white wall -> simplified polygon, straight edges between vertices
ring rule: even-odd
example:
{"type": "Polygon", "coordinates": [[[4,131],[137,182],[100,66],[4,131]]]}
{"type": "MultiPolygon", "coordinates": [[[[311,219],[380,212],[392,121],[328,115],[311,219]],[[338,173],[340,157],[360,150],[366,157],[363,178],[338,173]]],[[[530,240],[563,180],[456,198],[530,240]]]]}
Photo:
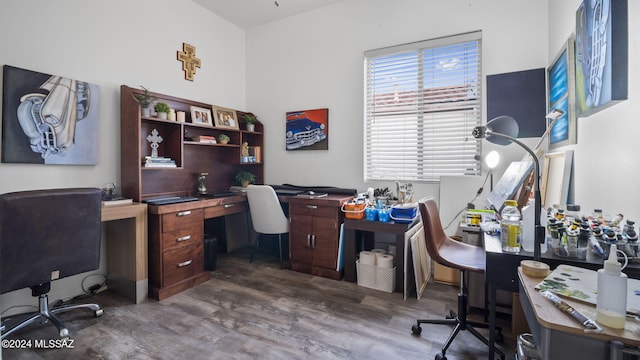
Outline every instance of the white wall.
{"type": "MultiPolygon", "coordinates": [[[[120,180],[120,114],[119,85],[124,84],[136,87],[141,84],[157,92],[238,109],[245,109],[245,32],[189,0],[121,0],[99,1],[69,0],[23,0],[0,2],[0,63],[40,72],[91,82],[100,86],[99,163],[95,166],[71,166],[8,164],[0,164],[0,193],[45,188],[84,186],[96,186],[120,180]],[[193,45],[203,65],[197,71],[193,82],[185,80],[181,65],[176,59],[176,52],[182,49],[183,42],[193,45]]],[[[81,293],[81,275],[52,283],[51,299],[81,293]]],[[[24,290],[0,296],[0,311],[13,305],[31,301],[29,290],[24,290]]]]}
{"type": "MultiPolygon", "coordinates": [[[[640,132],[640,122],[637,115],[640,111],[640,84],[637,80],[640,76],[637,64],[640,63],[640,45],[638,39],[640,32],[640,3],[636,1],[628,1],[628,13],[629,79],[628,99],[611,107],[585,118],[577,118],[578,134],[577,145],[565,147],[574,150],[574,202],[581,205],[582,209],[590,212],[596,207],[612,214],[621,213],[638,223],[640,219],[640,188],[636,177],[640,174],[640,157],[637,153],[637,137],[640,132]]],[[[570,35],[575,32],[575,12],[581,2],[580,0],[549,1],[549,20],[548,63],[552,61],[570,35]]]]}
{"type": "MultiPolygon", "coordinates": [[[[268,164],[265,170],[266,182],[274,184],[284,183],[354,187],[364,192],[368,187],[391,186],[391,183],[374,184],[363,182],[363,54],[366,50],[478,30],[482,30],[483,54],[483,75],[545,67],[547,63],[547,5],[545,1],[507,0],[426,1],[422,0],[398,0],[393,2],[378,0],[345,0],[326,7],[277,22],[247,30],[247,105],[266,125],[266,146],[268,164]],[[318,108],[329,107],[329,151],[285,151],[285,113],[289,111],[318,108]]],[[[429,195],[438,196],[438,184],[415,184],[417,197],[429,195]]],[[[512,145],[500,149],[507,160],[502,164],[521,158],[524,152],[512,145]]],[[[473,188],[464,204],[472,198],[478,188],[473,188]]],[[[485,141],[485,149],[491,148],[485,141]]]]}

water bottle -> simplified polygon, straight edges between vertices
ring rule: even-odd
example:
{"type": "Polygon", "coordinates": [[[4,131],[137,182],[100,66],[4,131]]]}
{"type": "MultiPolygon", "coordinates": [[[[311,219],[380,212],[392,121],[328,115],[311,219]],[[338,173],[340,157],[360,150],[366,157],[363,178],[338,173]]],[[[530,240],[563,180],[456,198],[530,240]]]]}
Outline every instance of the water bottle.
{"type": "Polygon", "coordinates": [[[501,234],[502,252],[517,253],[520,251],[521,243],[521,235],[522,229],[521,214],[517,207],[517,201],[513,200],[506,200],[503,208],[501,212],[501,234]]]}
{"type": "Polygon", "coordinates": [[[627,275],[621,272],[622,268],[621,264],[617,261],[616,245],[612,244],[610,250],[609,258],[604,263],[604,267],[597,272],[597,293],[596,316],[596,321],[606,326],[622,330],[625,326],[627,293],[627,275]]]}

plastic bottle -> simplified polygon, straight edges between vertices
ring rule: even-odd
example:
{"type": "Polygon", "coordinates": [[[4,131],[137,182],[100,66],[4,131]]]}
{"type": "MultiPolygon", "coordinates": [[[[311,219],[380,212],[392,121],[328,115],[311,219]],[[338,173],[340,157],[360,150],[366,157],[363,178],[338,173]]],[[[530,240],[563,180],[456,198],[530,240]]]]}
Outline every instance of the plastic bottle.
{"type": "Polygon", "coordinates": [[[502,252],[518,253],[520,251],[522,226],[521,215],[517,207],[517,201],[513,200],[506,200],[504,206],[501,212],[501,234],[502,252]]]}
{"type": "Polygon", "coordinates": [[[621,329],[625,327],[627,292],[627,275],[621,271],[622,269],[621,265],[617,260],[617,249],[615,244],[612,244],[610,250],[609,257],[604,263],[604,268],[597,271],[597,292],[596,321],[604,325],[612,328],[621,329]]]}
{"type": "Polygon", "coordinates": [[[534,219],[535,206],[531,202],[529,204],[523,207],[521,212],[522,218],[521,243],[522,249],[529,252],[533,252],[535,247],[534,234],[535,234],[534,219]]]}

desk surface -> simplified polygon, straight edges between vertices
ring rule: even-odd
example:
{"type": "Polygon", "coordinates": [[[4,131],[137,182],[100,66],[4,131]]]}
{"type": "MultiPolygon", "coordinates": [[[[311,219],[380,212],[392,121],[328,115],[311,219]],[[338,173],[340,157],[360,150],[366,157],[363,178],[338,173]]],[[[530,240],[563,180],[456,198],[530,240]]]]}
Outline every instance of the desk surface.
{"type": "MultiPolygon", "coordinates": [[[[609,359],[622,359],[625,352],[637,353],[635,349],[640,345],[640,321],[631,317],[627,317],[625,328],[620,330],[604,327],[602,333],[586,333],[581,325],[571,317],[558,309],[547,299],[542,296],[534,287],[542,279],[526,276],[519,267],[518,271],[520,294],[520,300],[526,318],[536,343],[536,347],[541,358],[550,360],[563,359],[592,359],[596,360],[609,359]]],[[[591,319],[595,319],[596,306],[563,297],[563,300],[575,309],[591,319]]]]}
{"type": "MultiPolygon", "coordinates": [[[[155,205],[149,205],[149,212],[152,214],[163,214],[202,208],[207,208],[219,206],[227,206],[236,203],[245,203],[247,200],[246,193],[240,193],[239,194],[216,198],[210,198],[204,197],[194,201],[171,204],[155,205]]],[[[341,194],[328,194],[327,196],[310,198],[309,197],[290,195],[283,195],[277,197],[281,203],[297,203],[331,205],[340,205],[351,197],[341,194]]]]}
{"type": "MultiPolygon", "coordinates": [[[[502,253],[501,242],[499,235],[482,232],[483,240],[486,253],[486,281],[488,286],[489,314],[489,325],[491,329],[495,329],[496,295],[496,289],[505,290],[513,292],[519,292],[518,270],[520,261],[533,258],[533,252],[522,251],[519,253],[502,253]]],[[[602,267],[603,259],[589,254],[586,259],[577,259],[558,257],[549,251],[541,255],[541,261],[549,265],[553,269],[560,264],[569,264],[575,266],[596,270],[602,267]]],[[[640,278],[640,266],[637,264],[631,264],[624,270],[630,278],[640,278]]],[[[494,331],[491,331],[489,337],[489,359],[493,359],[494,353],[495,338],[494,331]]]]}
{"type": "MultiPolygon", "coordinates": [[[[628,316],[624,330],[620,330],[604,327],[602,333],[584,333],[584,328],[575,320],[555,307],[552,302],[542,296],[535,287],[542,279],[528,276],[523,273],[521,268],[518,268],[518,275],[525,291],[527,297],[532,305],[536,319],[541,326],[554,330],[606,341],[616,340],[628,344],[636,346],[640,345],[640,321],[628,316]]],[[[568,304],[591,319],[595,320],[596,312],[595,306],[587,303],[581,302],[565,297],[560,297],[568,304]]]]}
{"type": "Polygon", "coordinates": [[[109,281],[109,287],[118,293],[128,298],[135,303],[144,302],[148,295],[148,249],[147,226],[147,204],[134,203],[129,205],[102,207],[101,212],[101,221],[105,222],[107,242],[107,265],[109,281]]]}
{"type": "MultiPolygon", "coordinates": [[[[505,269],[499,267],[504,264],[515,261],[518,265],[521,260],[533,258],[533,252],[529,252],[522,250],[518,253],[502,253],[501,241],[499,235],[483,232],[484,247],[487,254],[487,258],[495,261],[487,264],[487,272],[490,273],[493,269],[504,273],[505,269]],[[494,260],[501,258],[501,261],[497,262],[494,260]]],[[[581,259],[557,256],[550,251],[547,251],[541,254],[541,261],[548,264],[552,270],[559,264],[566,264],[596,270],[602,268],[604,260],[591,251],[587,251],[587,255],[585,259],[581,259]]],[[[631,261],[624,271],[630,278],[640,279],[640,264],[631,261]]],[[[507,270],[515,275],[515,268],[507,270]]]]}

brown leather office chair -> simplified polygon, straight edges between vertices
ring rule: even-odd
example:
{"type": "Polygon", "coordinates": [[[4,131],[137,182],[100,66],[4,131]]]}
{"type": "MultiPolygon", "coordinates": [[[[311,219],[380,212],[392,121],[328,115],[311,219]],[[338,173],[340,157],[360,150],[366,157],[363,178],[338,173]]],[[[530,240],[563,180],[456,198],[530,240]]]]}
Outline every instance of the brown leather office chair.
{"type": "Polygon", "coordinates": [[[51,322],[56,326],[61,337],[69,337],[69,332],[55,314],[75,309],[84,308],[91,310],[95,316],[100,316],[104,312],[98,304],[77,304],[50,308],[47,295],[53,280],[97,269],[100,261],[101,219],[101,190],[94,188],[74,188],[72,189],[54,189],[14,192],[0,195],[0,294],[29,287],[34,297],[38,297],[38,311],[28,314],[14,315],[2,318],[2,339],[19,330],[39,320],[51,322]]]}
{"type": "MultiPolygon", "coordinates": [[[[453,310],[443,319],[417,320],[416,324],[412,326],[412,333],[417,336],[422,332],[421,324],[434,324],[453,325],[454,329],[449,336],[440,353],[435,356],[435,360],[446,360],[446,352],[456,336],[462,330],[467,330],[485,344],[489,344],[488,339],[478,332],[474,327],[487,328],[488,324],[467,320],[467,306],[468,288],[466,284],[466,273],[469,271],[485,273],[485,253],[483,248],[456,241],[447,236],[442,227],[436,201],[431,197],[419,200],[419,207],[425,232],[426,248],[432,260],[440,264],[460,271],[460,286],[458,296],[458,310],[456,314],[453,310]]],[[[505,359],[505,354],[497,348],[495,352],[500,355],[501,359],[505,359]]]]}

